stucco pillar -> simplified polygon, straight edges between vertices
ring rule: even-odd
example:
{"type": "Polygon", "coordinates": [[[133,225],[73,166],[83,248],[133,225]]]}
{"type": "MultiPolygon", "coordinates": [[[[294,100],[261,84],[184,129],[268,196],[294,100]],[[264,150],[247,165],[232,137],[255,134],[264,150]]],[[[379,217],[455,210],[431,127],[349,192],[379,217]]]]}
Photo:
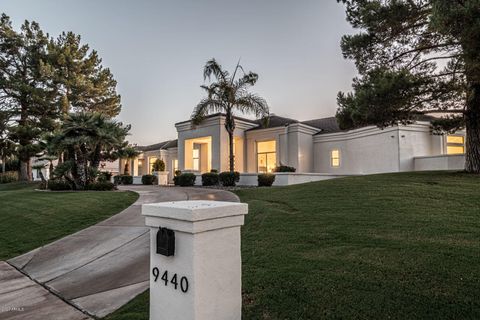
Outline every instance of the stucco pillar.
{"type": "Polygon", "coordinates": [[[146,219],[146,225],[150,227],[150,319],[155,320],[165,319],[172,320],[210,320],[214,319],[231,320],[241,320],[241,265],[240,242],[240,227],[244,222],[244,216],[248,210],[247,204],[210,201],[180,201],[143,205],[142,212],[146,219]]]}

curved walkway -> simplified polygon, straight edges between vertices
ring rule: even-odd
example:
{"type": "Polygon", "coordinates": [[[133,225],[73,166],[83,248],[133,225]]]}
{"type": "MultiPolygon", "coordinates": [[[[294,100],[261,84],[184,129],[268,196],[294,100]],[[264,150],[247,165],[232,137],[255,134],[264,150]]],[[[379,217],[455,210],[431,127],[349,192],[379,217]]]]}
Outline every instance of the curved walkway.
{"type": "MultiPolygon", "coordinates": [[[[49,315],[50,319],[85,319],[87,315],[102,317],[112,312],[149,287],[149,237],[148,230],[144,225],[144,219],[141,215],[141,205],[145,203],[186,200],[210,200],[239,202],[238,196],[226,191],[210,189],[148,186],[128,186],[121,189],[135,191],[141,196],[132,206],[104,221],[54,242],[8,261],[8,263],[64,301],[82,311],[78,316],[65,313],[60,307],[55,314],[55,310],[41,310],[49,307],[48,299],[43,301],[29,300],[22,294],[11,289],[6,293],[0,292],[0,302],[7,302],[18,307],[28,305],[24,312],[13,313],[9,319],[45,319],[45,314],[49,315]],[[10,301],[4,294],[16,297],[17,301],[10,301]]],[[[0,319],[4,319],[1,312],[0,319]]]]}

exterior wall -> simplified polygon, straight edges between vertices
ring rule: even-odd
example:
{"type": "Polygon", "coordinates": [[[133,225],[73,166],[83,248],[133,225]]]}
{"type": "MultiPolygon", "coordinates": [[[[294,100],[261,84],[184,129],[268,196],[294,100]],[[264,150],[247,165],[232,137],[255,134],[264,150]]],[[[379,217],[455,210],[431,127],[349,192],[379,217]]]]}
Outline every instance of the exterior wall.
{"type": "Polygon", "coordinates": [[[423,125],[415,125],[403,126],[399,128],[399,144],[400,156],[399,154],[400,171],[414,171],[414,157],[425,156],[439,155],[443,153],[443,146],[444,137],[442,136],[431,134],[430,126],[426,123],[423,125]]]}
{"type": "Polygon", "coordinates": [[[272,140],[276,140],[276,159],[277,165],[288,165],[296,168],[298,172],[312,172],[313,168],[313,135],[319,130],[299,123],[295,123],[288,126],[254,130],[246,133],[247,139],[246,143],[247,157],[247,172],[252,173],[257,172],[257,149],[256,151],[257,142],[272,140]]]}
{"type": "MultiPolygon", "coordinates": [[[[226,171],[229,167],[229,145],[228,134],[224,127],[225,121],[225,116],[220,115],[215,117],[206,119],[203,123],[194,127],[188,122],[177,123],[176,126],[178,134],[178,150],[179,170],[185,171],[186,167],[185,158],[186,160],[185,140],[204,137],[211,137],[211,169],[215,169],[221,171],[226,171]]],[[[245,156],[244,152],[245,146],[245,130],[255,127],[257,125],[236,119],[236,128],[234,132],[234,138],[241,143],[237,150],[236,158],[240,161],[235,163],[237,168],[240,172],[245,170],[245,156]]]]}
{"type": "Polygon", "coordinates": [[[437,155],[439,156],[418,157],[414,158],[414,170],[417,171],[446,170],[465,170],[465,155],[437,155]]]}
{"type": "Polygon", "coordinates": [[[249,173],[257,173],[257,142],[264,141],[276,140],[276,159],[277,165],[281,162],[286,164],[288,157],[288,151],[286,147],[289,143],[286,141],[285,128],[281,127],[276,128],[271,128],[258,130],[248,131],[246,133],[246,137],[245,141],[246,147],[246,166],[245,171],[249,173]]]}
{"type": "Polygon", "coordinates": [[[347,174],[364,174],[388,172],[395,172],[399,171],[399,156],[398,133],[398,127],[394,127],[381,130],[375,127],[368,127],[346,132],[317,135],[314,139],[314,171],[324,173],[347,174]],[[340,154],[340,165],[336,167],[331,166],[331,151],[335,149],[339,150],[340,154]]]}
{"type": "Polygon", "coordinates": [[[414,157],[442,155],[445,151],[445,136],[432,135],[429,123],[425,122],[405,126],[394,126],[382,130],[372,126],[345,132],[318,135],[314,137],[314,172],[346,174],[366,174],[390,172],[409,171],[415,170],[414,157]],[[340,152],[340,167],[331,166],[331,152],[337,148],[340,152]]]}

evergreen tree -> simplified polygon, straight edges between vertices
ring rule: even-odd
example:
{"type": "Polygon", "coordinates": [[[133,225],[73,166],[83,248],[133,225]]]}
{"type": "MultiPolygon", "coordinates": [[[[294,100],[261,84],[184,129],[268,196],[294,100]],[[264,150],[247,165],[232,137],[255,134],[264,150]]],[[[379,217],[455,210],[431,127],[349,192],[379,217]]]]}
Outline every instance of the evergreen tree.
{"type": "Polygon", "coordinates": [[[71,32],[66,33],[64,32],[55,40],[51,40],[49,44],[49,52],[55,68],[55,81],[58,86],[59,91],[61,108],[64,115],[73,112],[94,112],[103,114],[110,117],[117,116],[120,112],[121,107],[120,98],[116,91],[116,87],[117,83],[114,79],[109,69],[102,66],[102,61],[95,50],[90,50],[89,46],[85,44],[81,44],[81,37],[71,32]]]}
{"type": "Polygon", "coordinates": [[[37,23],[25,21],[19,32],[13,30],[11,20],[3,13],[0,18],[0,89],[1,101],[0,108],[11,115],[11,119],[15,124],[10,129],[10,136],[18,145],[18,157],[21,163],[19,180],[27,181],[31,179],[31,171],[30,160],[33,155],[40,151],[38,141],[42,132],[52,130],[58,117],[58,110],[55,106],[56,91],[51,79],[52,69],[48,62],[47,46],[48,42],[48,35],[43,32],[37,23]]]}
{"type": "Polygon", "coordinates": [[[400,123],[407,124],[413,122],[419,115],[436,114],[439,119],[432,122],[434,130],[438,133],[452,132],[465,128],[467,133],[466,146],[466,172],[480,173],[480,0],[336,0],[346,5],[347,19],[355,29],[359,29],[359,34],[343,36],[341,47],[345,57],[354,60],[360,75],[353,83],[354,93],[339,93],[338,98],[339,108],[336,115],[343,129],[369,124],[377,125],[383,127],[400,123]]]}

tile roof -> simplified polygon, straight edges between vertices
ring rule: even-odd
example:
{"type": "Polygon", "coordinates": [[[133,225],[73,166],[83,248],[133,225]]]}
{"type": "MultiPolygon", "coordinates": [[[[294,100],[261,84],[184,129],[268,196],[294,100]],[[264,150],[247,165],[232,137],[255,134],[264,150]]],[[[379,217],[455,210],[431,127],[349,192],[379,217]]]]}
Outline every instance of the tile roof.
{"type": "Polygon", "coordinates": [[[142,152],[149,151],[163,150],[167,149],[177,147],[178,143],[178,140],[170,140],[150,145],[146,146],[138,146],[135,148],[139,151],[144,151],[142,152]]]}

